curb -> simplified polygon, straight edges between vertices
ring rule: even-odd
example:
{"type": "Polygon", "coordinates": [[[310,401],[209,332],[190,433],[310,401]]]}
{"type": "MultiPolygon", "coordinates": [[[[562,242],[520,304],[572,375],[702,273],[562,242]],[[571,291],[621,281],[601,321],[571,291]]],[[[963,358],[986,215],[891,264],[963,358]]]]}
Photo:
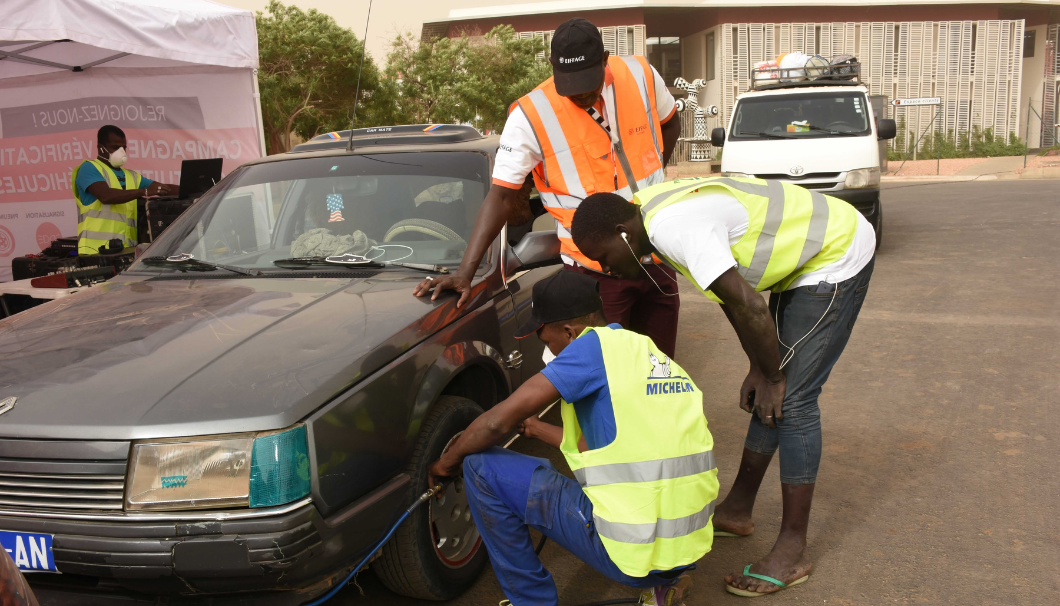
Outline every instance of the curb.
{"type": "Polygon", "coordinates": [[[1060,167],[1040,167],[1038,168],[1025,168],[1020,176],[1021,179],[1060,179],[1060,167]]]}
{"type": "Polygon", "coordinates": [[[999,179],[998,175],[990,174],[992,175],[981,175],[977,176],[959,175],[940,176],[936,175],[916,176],[881,176],[881,182],[911,182],[915,181],[928,182],[959,182],[995,180],[999,179]]]}

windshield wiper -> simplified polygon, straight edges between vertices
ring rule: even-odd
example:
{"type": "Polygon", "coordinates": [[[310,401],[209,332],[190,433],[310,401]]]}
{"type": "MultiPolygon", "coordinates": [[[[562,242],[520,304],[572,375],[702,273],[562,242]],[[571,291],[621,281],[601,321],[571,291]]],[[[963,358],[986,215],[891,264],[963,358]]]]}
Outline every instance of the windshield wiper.
{"type": "Polygon", "coordinates": [[[769,138],[786,139],[792,139],[797,138],[792,136],[775,133],[766,132],[762,131],[763,132],[751,133],[738,133],[737,136],[744,136],[747,134],[760,136],[769,138]]]}
{"type": "Polygon", "coordinates": [[[826,133],[833,136],[863,136],[857,133],[844,131],[836,131],[815,126],[809,125],[809,130],[813,131],[826,133]]]}
{"type": "Polygon", "coordinates": [[[384,262],[372,261],[361,255],[345,254],[346,255],[326,257],[321,256],[289,258],[273,261],[273,264],[279,267],[291,269],[317,265],[339,266],[353,268],[357,267],[380,268],[391,266],[399,266],[404,268],[444,274],[450,273],[447,267],[431,264],[427,264],[396,262],[384,262]]]}
{"type": "Polygon", "coordinates": [[[241,268],[194,259],[193,255],[189,253],[180,253],[166,257],[147,257],[140,260],[147,266],[166,267],[182,271],[213,271],[219,269],[242,275],[251,276],[261,275],[261,271],[252,271],[241,268]]]}

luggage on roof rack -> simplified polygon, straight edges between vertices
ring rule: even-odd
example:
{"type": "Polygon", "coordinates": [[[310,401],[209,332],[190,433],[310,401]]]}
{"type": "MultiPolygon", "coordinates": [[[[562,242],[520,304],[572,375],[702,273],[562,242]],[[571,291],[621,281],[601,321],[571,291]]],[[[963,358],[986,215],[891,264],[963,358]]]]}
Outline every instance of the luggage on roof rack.
{"type": "Polygon", "coordinates": [[[751,90],[762,90],[779,88],[848,85],[860,85],[860,64],[855,56],[847,55],[839,55],[830,61],[818,55],[808,55],[801,53],[788,53],[780,55],[774,60],[755,63],[750,70],[751,90]]]}

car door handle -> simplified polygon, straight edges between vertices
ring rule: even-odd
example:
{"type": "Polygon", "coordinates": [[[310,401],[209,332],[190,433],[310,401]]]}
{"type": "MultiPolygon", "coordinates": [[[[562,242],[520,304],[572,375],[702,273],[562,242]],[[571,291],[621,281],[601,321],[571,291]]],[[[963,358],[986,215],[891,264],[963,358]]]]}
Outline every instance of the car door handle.
{"type": "Polygon", "coordinates": [[[506,367],[510,369],[517,369],[521,366],[523,359],[522,353],[517,350],[510,353],[507,359],[506,367]]]}

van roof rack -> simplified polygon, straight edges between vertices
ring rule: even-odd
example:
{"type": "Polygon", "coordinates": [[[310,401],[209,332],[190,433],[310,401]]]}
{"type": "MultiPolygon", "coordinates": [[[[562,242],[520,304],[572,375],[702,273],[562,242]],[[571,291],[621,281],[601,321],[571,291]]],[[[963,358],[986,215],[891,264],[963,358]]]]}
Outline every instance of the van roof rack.
{"type": "Polygon", "coordinates": [[[833,65],[821,66],[809,66],[794,68],[766,67],[756,68],[752,66],[750,70],[751,90],[755,91],[794,88],[830,86],[858,86],[863,84],[860,77],[861,62],[851,62],[833,65]]]}

